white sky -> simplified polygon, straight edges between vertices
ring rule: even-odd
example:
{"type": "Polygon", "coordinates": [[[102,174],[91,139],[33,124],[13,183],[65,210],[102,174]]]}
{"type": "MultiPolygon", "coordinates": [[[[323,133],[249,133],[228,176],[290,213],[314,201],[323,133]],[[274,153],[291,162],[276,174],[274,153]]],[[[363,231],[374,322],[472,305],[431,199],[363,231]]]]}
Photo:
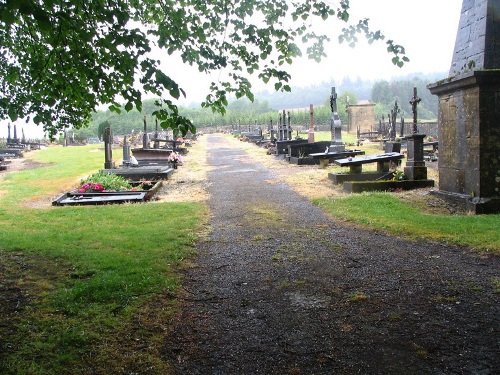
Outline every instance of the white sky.
{"type": "MultiPolygon", "coordinates": [[[[404,46],[410,61],[402,68],[395,67],[391,61],[392,55],[386,52],[385,41],[378,41],[369,46],[362,36],[357,46],[353,49],[344,44],[340,46],[337,41],[338,33],[332,32],[330,45],[327,51],[328,58],[319,63],[305,59],[295,62],[287,68],[292,75],[291,86],[306,86],[334,79],[339,83],[346,75],[353,79],[359,78],[368,80],[385,79],[415,73],[449,72],[462,4],[462,0],[351,0],[351,20],[356,21],[360,18],[369,18],[372,30],[380,29],[387,37],[404,46]]],[[[170,57],[168,63],[172,76],[187,93],[187,98],[181,101],[181,105],[201,101],[209,93],[208,89],[211,81],[218,78],[219,74],[212,77],[203,76],[194,68],[183,66],[181,62],[173,62],[170,57]]],[[[43,137],[41,127],[17,121],[17,135],[20,136],[23,127],[26,137],[43,137]]],[[[333,19],[313,27],[321,27],[323,31],[330,28],[338,29],[339,22],[333,19]]],[[[1,121],[0,126],[0,137],[7,137],[7,121],[1,121]]],[[[254,81],[254,90],[272,89],[254,81]]],[[[14,130],[11,126],[11,137],[14,130]]]]}
{"type": "MultiPolygon", "coordinates": [[[[359,42],[355,48],[351,48],[345,43],[340,45],[337,40],[340,29],[345,25],[333,19],[312,26],[327,34],[331,26],[331,41],[326,52],[328,56],[319,63],[305,58],[295,61],[288,69],[292,76],[291,86],[308,86],[333,79],[339,83],[347,76],[354,80],[359,77],[366,80],[389,79],[399,76],[405,76],[411,73],[421,73],[448,72],[450,68],[462,5],[462,0],[351,0],[350,14],[353,22],[363,18],[369,18],[371,30],[381,30],[386,36],[386,40],[392,39],[397,44],[403,45],[410,60],[402,69],[394,65],[391,60],[393,56],[386,51],[385,41],[377,41],[370,46],[363,35],[359,34],[359,42]]],[[[208,88],[211,81],[218,78],[219,74],[209,77],[198,74],[194,69],[192,73],[178,78],[178,83],[186,90],[187,98],[181,101],[185,104],[202,101],[209,92],[208,88]]],[[[272,85],[266,85],[256,80],[252,82],[255,91],[273,89],[272,85]]],[[[177,66],[170,61],[167,63],[173,68],[177,66]]]]}

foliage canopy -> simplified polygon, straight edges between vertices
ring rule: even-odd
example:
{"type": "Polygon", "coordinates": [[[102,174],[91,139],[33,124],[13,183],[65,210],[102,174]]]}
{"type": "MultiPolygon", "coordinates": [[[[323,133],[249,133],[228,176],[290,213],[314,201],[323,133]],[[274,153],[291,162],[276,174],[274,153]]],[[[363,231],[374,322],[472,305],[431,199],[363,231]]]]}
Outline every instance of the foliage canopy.
{"type": "MultiPolygon", "coordinates": [[[[146,95],[160,98],[155,114],[162,127],[183,133],[196,130],[189,120],[180,115],[175,100],[186,94],[174,79],[161,70],[160,61],[151,56],[152,49],[158,47],[169,55],[180,54],[184,63],[197,67],[200,72],[209,73],[223,69],[230,71],[228,80],[213,82],[202,106],[224,113],[229,96],[253,98],[249,75],[256,74],[261,81],[272,83],[276,90],[290,91],[286,66],[305,51],[308,57],[319,61],[325,54],[323,44],[331,40],[325,35],[316,34],[308,25],[316,18],[325,20],[333,18],[346,24],[338,40],[355,46],[358,34],[364,35],[370,43],[385,38],[380,31],[371,31],[367,19],[354,22],[349,21],[349,0],[326,1],[314,0],[214,0],[210,1],[190,0],[0,0],[0,118],[25,119],[43,127],[52,138],[59,131],[71,126],[77,129],[87,125],[93,112],[101,105],[108,105],[111,111],[142,109],[142,100],[146,95]]],[[[401,66],[408,60],[403,47],[389,40],[385,42],[395,65],[401,66]]]]}

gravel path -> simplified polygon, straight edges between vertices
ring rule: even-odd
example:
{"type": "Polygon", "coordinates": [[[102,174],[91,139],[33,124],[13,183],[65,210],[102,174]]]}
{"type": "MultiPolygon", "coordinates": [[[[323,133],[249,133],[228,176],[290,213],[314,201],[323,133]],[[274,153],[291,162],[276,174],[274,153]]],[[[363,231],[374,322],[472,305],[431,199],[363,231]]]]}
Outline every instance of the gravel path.
{"type": "Polygon", "coordinates": [[[208,239],[198,245],[199,256],[195,266],[185,272],[182,313],[164,349],[165,357],[172,363],[176,374],[500,374],[500,324],[499,292],[500,274],[498,257],[476,254],[465,249],[424,242],[415,243],[378,233],[350,227],[327,218],[320,209],[276,179],[271,170],[255,162],[242,150],[228,147],[220,135],[206,135],[209,147],[208,162],[214,168],[208,173],[212,232],[208,239]]]}

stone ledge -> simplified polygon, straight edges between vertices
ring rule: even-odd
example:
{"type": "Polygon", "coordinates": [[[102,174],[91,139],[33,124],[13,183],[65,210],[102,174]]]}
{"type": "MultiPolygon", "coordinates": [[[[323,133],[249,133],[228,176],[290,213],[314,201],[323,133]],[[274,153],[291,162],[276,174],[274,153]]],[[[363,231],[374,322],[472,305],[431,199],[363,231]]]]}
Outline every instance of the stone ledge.
{"type": "Polygon", "coordinates": [[[379,181],[347,181],[343,183],[343,190],[350,193],[357,193],[373,191],[382,191],[405,190],[409,190],[430,187],[434,187],[434,180],[406,180],[400,181],[384,180],[379,181]]]}

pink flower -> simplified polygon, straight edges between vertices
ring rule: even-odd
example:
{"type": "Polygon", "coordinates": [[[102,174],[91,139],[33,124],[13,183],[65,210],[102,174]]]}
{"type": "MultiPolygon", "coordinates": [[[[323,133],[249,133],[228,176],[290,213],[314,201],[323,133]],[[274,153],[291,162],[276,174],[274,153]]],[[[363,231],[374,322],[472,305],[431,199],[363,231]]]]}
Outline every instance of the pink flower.
{"type": "Polygon", "coordinates": [[[81,193],[85,193],[86,189],[82,187],[79,189],[78,188],[78,192],[81,193]]]}

